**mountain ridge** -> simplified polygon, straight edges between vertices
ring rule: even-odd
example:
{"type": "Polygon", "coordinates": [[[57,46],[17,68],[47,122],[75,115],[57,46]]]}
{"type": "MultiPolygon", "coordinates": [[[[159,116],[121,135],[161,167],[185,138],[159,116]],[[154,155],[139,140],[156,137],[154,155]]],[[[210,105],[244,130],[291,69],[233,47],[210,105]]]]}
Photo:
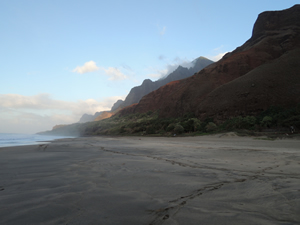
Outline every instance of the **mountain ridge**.
{"type": "Polygon", "coordinates": [[[139,102],[142,97],[164,85],[172,81],[186,78],[190,76],[204,68],[214,62],[202,56],[200,56],[191,62],[192,66],[189,68],[184,67],[180,65],[172,72],[162,79],[156,80],[158,81],[153,81],[149,79],[144,80],[141,85],[132,88],[129,93],[126,97],[124,101],[119,99],[117,102],[115,102],[110,111],[105,111],[97,112],[93,115],[85,114],[80,118],[79,123],[91,122],[92,121],[97,121],[102,118],[108,118],[107,115],[112,115],[122,108],[139,102]],[[105,116],[101,116],[104,112],[105,116]]]}
{"type": "Polygon", "coordinates": [[[176,70],[167,75],[164,79],[160,79],[156,81],[152,81],[149,79],[145,79],[141,85],[132,88],[130,92],[125,99],[120,105],[119,107],[125,107],[139,102],[142,97],[164,85],[172,81],[186,78],[193,75],[195,73],[206,67],[214,62],[204,57],[201,56],[191,62],[194,65],[189,68],[184,67],[180,65],[178,66],[176,70]]]}
{"type": "MultiPolygon", "coordinates": [[[[120,115],[125,115],[129,113],[141,113],[149,111],[159,111],[160,117],[175,117],[182,116],[187,113],[193,113],[198,117],[203,119],[214,115],[220,119],[225,119],[234,116],[243,115],[247,115],[247,109],[242,102],[236,100],[237,96],[244,93],[239,93],[230,96],[230,101],[239,102],[240,105],[233,106],[225,105],[223,111],[218,110],[218,105],[224,105],[224,101],[229,101],[228,99],[220,98],[213,95],[214,91],[223,86],[222,93],[218,93],[219,97],[223,95],[232,88],[229,84],[238,78],[247,74],[256,68],[280,58],[284,54],[295,49],[299,48],[300,32],[300,5],[296,5],[288,9],[280,11],[269,11],[260,13],[254,25],[251,38],[242,45],[231,52],[226,54],[221,60],[205,68],[191,77],[172,83],[165,85],[143,97],[138,104],[127,107],[120,111],[120,115]],[[268,29],[264,30],[265,26],[268,29]],[[239,108],[242,110],[235,110],[239,108]]],[[[267,108],[272,104],[281,104],[281,101],[277,101],[269,102],[264,100],[256,99],[252,105],[251,109],[253,113],[257,113],[267,108]]],[[[290,104],[295,104],[300,101],[294,94],[291,101],[289,99],[290,104]]],[[[300,69],[298,66],[293,66],[297,73],[300,69]]],[[[261,79],[260,82],[267,83],[267,78],[261,79]]],[[[290,55],[290,57],[296,57],[297,51],[290,55]]],[[[275,95],[274,90],[268,88],[269,92],[275,95]]],[[[249,97],[255,95],[255,88],[249,97]]],[[[290,83],[290,88],[299,90],[292,85],[290,83]]],[[[277,76],[277,82],[280,83],[280,77],[277,76]]],[[[281,66],[287,66],[285,63],[281,66]]]]}

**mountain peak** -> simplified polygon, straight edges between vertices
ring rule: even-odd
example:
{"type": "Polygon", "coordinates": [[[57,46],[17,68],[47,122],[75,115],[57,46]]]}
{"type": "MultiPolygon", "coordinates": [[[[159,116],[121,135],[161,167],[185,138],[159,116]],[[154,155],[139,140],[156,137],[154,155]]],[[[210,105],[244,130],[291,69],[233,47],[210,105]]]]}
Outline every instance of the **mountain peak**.
{"type": "Polygon", "coordinates": [[[180,65],[177,67],[177,70],[187,69],[187,68],[180,65]]]}
{"type": "Polygon", "coordinates": [[[152,83],[152,80],[148,79],[145,79],[142,84],[142,85],[145,84],[152,83]]]}
{"type": "Polygon", "coordinates": [[[252,38],[250,39],[255,39],[263,35],[267,32],[282,29],[283,27],[296,26],[300,26],[300,4],[297,4],[292,7],[284,10],[278,11],[266,11],[259,14],[257,19],[254,25],[252,33],[252,38]]]}

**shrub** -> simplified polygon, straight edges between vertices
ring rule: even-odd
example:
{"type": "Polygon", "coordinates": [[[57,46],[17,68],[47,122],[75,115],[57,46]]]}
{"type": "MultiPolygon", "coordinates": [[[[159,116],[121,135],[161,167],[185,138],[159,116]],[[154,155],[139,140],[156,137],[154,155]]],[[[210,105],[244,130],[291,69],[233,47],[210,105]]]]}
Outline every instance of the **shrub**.
{"type": "Polygon", "coordinates": [[[215,123],[211,122],[210,122],[206,125],[205,129],[206,127],[206,131],[211,132],[211,131],[215,131],[217,129],[217,125],[215,123]]]}
{"type": "Polygon", "coordinates": [[[229,119],[222,124],[222,128],[229,129],[250,129],[254,128],[257,120],[256,119],[254,116],[247,116],[245,117],[239,116],[237,117],[236,117],[229,119]]]}
{"type": "Polygon", "coordinates": [[[145,114],[149,116],[154,112],[150,111],[149,111],[145,114]]]}
{"type": "Polygon", "coordinates": [[[121,126],[119,132],[121,133],[125,133],[126,132],[125,127],[126,126],[121,126]]]}
{"type": "Polygon", "coordinates": [[[289,126],[293,126],[300,127],[300,115],[296,116],[294,116],[287,119],[281,122],[283,123],[280,123],[284,126],[289,127],[289,126]]]}
{"type": "Polygon", "coordinates": [[[166,129],[167,132],[170,132],[174,130],[175,126],[175,125],[176,124],[172,123],[168,125],[166,129]]]}
{"type": "Polygon", "coordinates": [[[195,131],[199,131],[201,128],[201,121],[199,119],[195,118],[190,118],[187,122],[186,120],[186,124],[187,128],[185,127],[184,126],[185,130],[195,132],[195,131]]]}
{"type": "Polygon", "coordinates": [[[254,127],[254,126],[256,123],[256,118],[253,116],[248,116],[244,117],[242,121],[242,125],[241,128],[245,128],[248,129],[254,127]]]}
{"type": "Polygon", "coordinates": [[[201,121],[200,120],[196,118],[192,118],[191,120],[193,120],[194,130],[194,131],[198,131],[201,130],[201,121]]]}
{"type": "Polygon", "coordinates": [[[234,128],[238,128],[238,129],[242,128],[243,122],[243,117],[241,116],[239,116],[233,119],[233,126],[234,128]]]}
{"type": "Polygon", "coordinates": [[[132,129],[132,133],[136,133],[145,131],[146,129],[146,127],[142,126],[140,127],[136,127],[132,129]]]}
{"type": "Polygon", "coordinates": [[[146,133],[149,134],[155,134],[156,130],[155,127],[151,126],[149,126],[148,128],[147,126],[146,133]]]}
{"type": "Polygon", "coordinates": [[[184,119],[186,120],[190,118],[194,118],[195,116],[195,114],[191,112],[187,113],[186,112],[183,116],[184,119]]]}
{"type": "Polygon", "coordinates": [[[174,132],[177,134],[180,134],[184,132],[184,128],[179,124],[176,124],[174,128],[174,132]]]}
{"type": "Polygon", "coordinates": [[[240,116],[236,117],[234,117],[225,121],[222,125],[222,128],[229,129],[233,129],[237,128],[239,129],[241,127],[242,121],[243,118],[240,116]]]}
{"type": "Polygon", "coordinates": [[[263,127],[270,127],[272,123],[272,119],[273,121],[272,117],[268,116],[266,116],[262,119],[261,124],[263,127]]]}
{"type": "MultiPolygon", "coordinates": [[[[153,120],[153,124],[157,127],[158,127],[159,131],[160,129],[165,130],[166,130],[169,125],[170,124],[174,121],[173,120],[168,118],[169,119],[163,119],[160,118],[153,120]]],[[[171,128],[174,129],[174,128],[175,127],[171,128]]]]}
{"type": "Polygon", "coordinates": [[[186,121],[184,121],[180,122],[180,124],[184,129],[185,132],[188,132],[193,130],[193,127],[192,122],[191,124],[189,120],[186,121]]]}

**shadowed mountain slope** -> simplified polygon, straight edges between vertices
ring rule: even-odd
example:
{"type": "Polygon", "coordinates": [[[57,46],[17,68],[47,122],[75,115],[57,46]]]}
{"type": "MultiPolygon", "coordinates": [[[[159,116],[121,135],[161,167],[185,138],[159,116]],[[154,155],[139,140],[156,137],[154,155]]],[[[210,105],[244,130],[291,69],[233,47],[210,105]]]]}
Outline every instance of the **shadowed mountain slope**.
{"type": "MultiPolygon", "coordinates": [[[[177,80],[183,79],[191,76],[195,73],[199,71],[209,65],[213,63],[214,62],[204,57],[200,57],[196,59],[192,62],[193,67],[187,68],[180,66],[174,71],[164,78],[153,82],[149,79],[144,80],[142,84],[131,89],[130,93],[129,93],[126,98],[123,102],[119,102],[122,100],[118,100],[118,104],[117,105],[122,108],[139,102],[142,97],[164,85],[170,82],[177,80]]],[[[112,111],[118,109],[114,106],[113,105],[112,111]]]]}
{"type": "Polygon", "coordinates": [[[138,104],[127,107],[120,111],[121,115],[131,113],[153,111],[159,110],[160,117],[176,117],[181,116],[187,113],[195,113],[199,118],[214,117],[222,120],[233,116],[255,114],[273,105],[291,106],[300,102],[300,65],[299,61],[300,51],[300,5],[296,5],[291,8],[280,11],[270,11],[261,13],[254,25],[252,37],[244,44],[232,52],[227,54],[219,61],[207,67],[191,77],[182,80],[169,83],[143,97],[138,104]]]}

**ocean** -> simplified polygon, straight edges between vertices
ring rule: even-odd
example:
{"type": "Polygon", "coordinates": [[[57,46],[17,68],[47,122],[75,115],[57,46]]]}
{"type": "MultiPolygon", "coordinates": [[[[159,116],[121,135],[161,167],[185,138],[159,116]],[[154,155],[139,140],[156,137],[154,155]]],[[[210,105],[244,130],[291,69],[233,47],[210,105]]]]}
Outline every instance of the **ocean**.
{"type": "Polygon", "coordinates": [[[71,138],[67,136],[52,136],[33,134],[25,134],[5,133],[0,133],[0,147],[18,146],[23,145],[30,145],[46,143],[49,141],[56,139],[67,138],[71,138]]]}

